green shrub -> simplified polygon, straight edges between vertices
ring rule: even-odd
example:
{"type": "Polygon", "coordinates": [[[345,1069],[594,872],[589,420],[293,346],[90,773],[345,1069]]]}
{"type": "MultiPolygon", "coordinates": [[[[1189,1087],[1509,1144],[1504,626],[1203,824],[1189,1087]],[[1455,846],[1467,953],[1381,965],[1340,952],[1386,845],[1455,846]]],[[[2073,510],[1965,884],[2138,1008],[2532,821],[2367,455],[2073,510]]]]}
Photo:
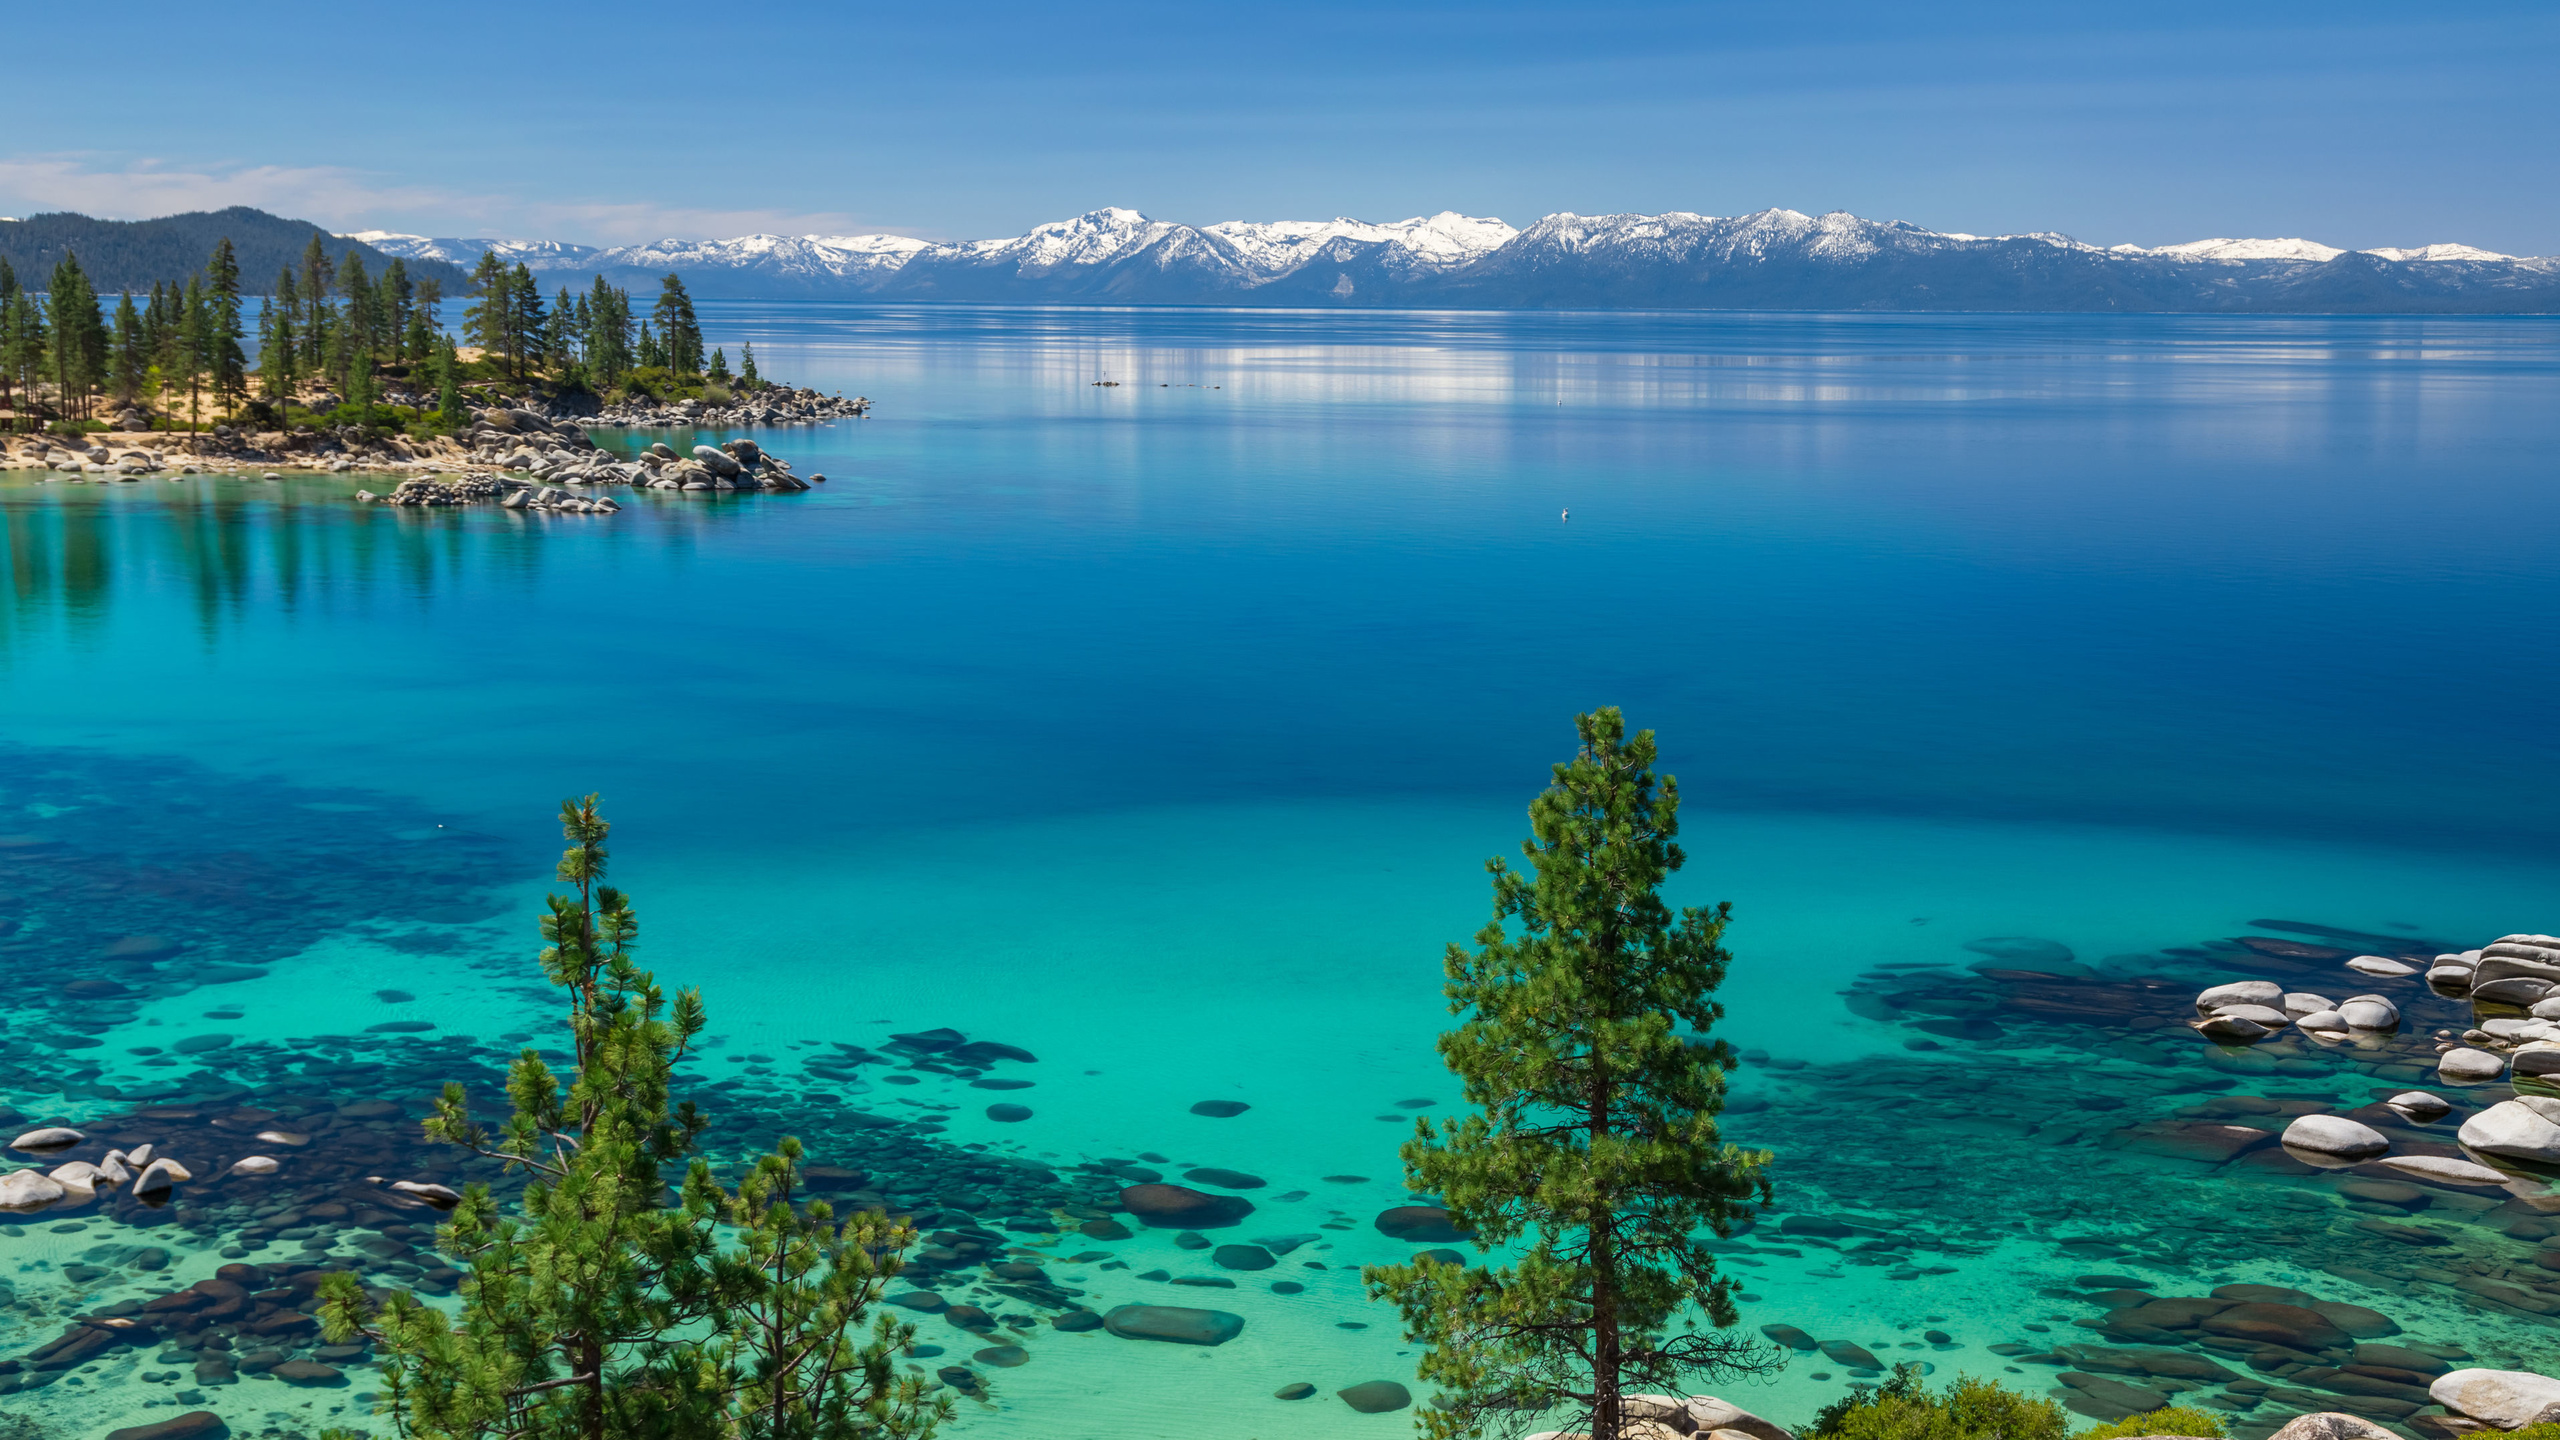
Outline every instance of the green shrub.
{"type": "MultiPolygon", "coordinates": [[[[2122,1437],[2154,1435],[2199,1437],[2203,1440],[2222,1440],[2225,1431],[2218,1417],[2210,1412],[2189,1406],[2175,1405],[2151,1412],[2132,1416],[2109,1425],[2096,1427],[2079,1432],[2072,1440],[2118,1440],[2122,1437]]],[[[2560,1440],[2560,1424],[2546,1427],[2554,1432],[2550,1440],[2560,1440]]]]}
{"type": "Polygon", "coordinates": [[[2560,1422],[2542,1422],[2501,1434],[2497,1440],[2560,1440],[2560,1422]]]}
{"type": "Polygon", "coordinates": [[[2063,1409],[2052,1401],[2027,1396],[1990,1381],[1961,1376],[1941,1394],[1932,1394],[1922,1382],[1919,1365],[1907,1363],[1895,1366],[1892,1376],[1878,1385],[1852,1385],[1846,1395],[1821,1410],[1808,1433],[1823,1440],[2069,1440],[2069,1420],[2063,1409]]]}

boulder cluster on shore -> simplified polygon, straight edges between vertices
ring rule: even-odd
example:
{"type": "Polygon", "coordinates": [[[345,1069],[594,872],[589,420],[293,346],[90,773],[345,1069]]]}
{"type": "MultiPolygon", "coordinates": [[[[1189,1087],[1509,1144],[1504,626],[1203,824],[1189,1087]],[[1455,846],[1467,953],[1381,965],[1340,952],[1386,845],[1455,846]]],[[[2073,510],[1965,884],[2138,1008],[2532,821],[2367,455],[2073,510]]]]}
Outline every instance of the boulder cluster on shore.
{"type": "Polygon", "coordinates": [[[811,424],[839,418],[867,418],[871,402],[865,397],[828,396],[805,388],[770,386],[746,392],[725,406],[694,398],[674,402],[634,401],[602,409],[591,417],[594,423],[625,428],[733,428],[811,424]]]}

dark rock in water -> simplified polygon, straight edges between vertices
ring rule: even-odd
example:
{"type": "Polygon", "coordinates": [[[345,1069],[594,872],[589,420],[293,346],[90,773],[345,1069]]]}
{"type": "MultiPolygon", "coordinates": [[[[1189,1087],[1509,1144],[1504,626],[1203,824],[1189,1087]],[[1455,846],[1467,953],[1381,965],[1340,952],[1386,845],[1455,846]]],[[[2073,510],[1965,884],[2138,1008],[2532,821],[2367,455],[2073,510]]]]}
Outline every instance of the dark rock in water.
{"type": "Polygon", "coordinates": [[[1272,1268],[1277,1262],[1276,1257],[1260,1246],[1243,1244],[1217,1246],[1211,1257],[1214,1262],[1223,1268],[1242,1271],[1258,1271],[1272,1268]]]}
{"type": "Polygon", "coordinates": [[[828,1193],[861,1189],[869,1177],[866,1171],[831,1165],[811,1164],[802,1167],[800,1171],[802,1182],[813,1192],[828,1193]]]}
{"type": "Polygon", "coordinates": [[[2298,1305],[2258,1302],[2238,1304],[2204,1318],[2200,1327],[2210,1334],[2282,1345],[2305,1351],[2317,1352],[2349,1343],[2350,1337],[2318,1312],[2298,1305]]]}
{"type": "Polygon", "coordinates": [[[1303,1284],[1293,1281],[1281,1281],[1273,1283],[1270,1287],[1272,1293],[1284,1295],[1295,1295],[1303,1292],[1305,1288],[1303,1284]]]}
{"type": "Polygon", "coordinates": [[[2076,1286],[2085,1289],[2109,1290],[2124,1289],[2146,1289],[2152,1287],[2156,1282],[2136,1277],[2110,1274],[2091,1274],[2077,1277],[2072,1283],[2076,1286]]]}
{"type": "Polygon", "coordinates": [[[366,1033],[385,1034],[416,1034],[432,1031],[437,1028],[434,1022],[419,1020],[402,1020],[377,1023],[366,1027],[366,1033]]]}
{"type": "Polygon", "coordinates": [[[928,1291],[916,1291],[887,1297],[886,1303],[927,1314],[940,1313],[949,1308],[948,1303],[941,1295],[928,1291]]]}
{"type": "Polygon", "coordinates": [[[1411,1394],[1405,1385],[1394,1381],[1378,1380],[1351,1386],[1336,1393],[1355,1411],[1368,1414],[1386,1413],[1407,1408],[1411,1403],[1411,1394]]]}
{"type": "Polygon", "coordinates": [[[1175,1285],[1214,1288],[1237,1288],[1235,1281],[1222,1277],[1176,1277],[1169,1282],[1175,1285]]]}
{"type": "Polygon", "coordinates": [[[1231,1118],[1241,1114],[1251,1108],[1247,1103],[1228,1100],[1208,1100],[1196,1103],[1189,1108],[1192,1114],[1213,1118],[1231,1118]]]}
{"type": "Polygon", "coordinates": [[[216,1412],[199,1410],[189,1412],[161,1421],[117,1429],[108,1433],[105,1440],[222,1440],[230,1433],[226,1424],[216,1412]]]}
{"type": "Polygon", "coordinates": [[[274,1367],[269,1373],[273,1377],[294,1385],[309,1387],[342,1385],[346,1383],[345,1374],[332,1366],[308,1360],[290,1360],[274,1367]]]}
{"type": "Polygon", "coordinates": [[[917,1033],[893,1033],[891,1039],[895,1044],[911,1050],[932,1053],[950,1050],[963,1044],[967,1039],[962,1033],[945,1027],[917,1033]]]}
{"type": "Polygon", "coordinates": [[[1059,1313],[1050,1317],[1049,1322],[1053,1328],[1065,1332],[1079,1332],[1102,1328],[1104,1323],[1103,1316],[1088,1310],[1079,1310],[1059,1313]]]}
{"type": "Polygon", "coordinates": [[[1782,1218],[1779,1232],[1784,1235],[1802,1235],[1827,1238],[1840,1238],[1857,1233],[1846,1223],[1825,1217],[1804,1215],[1789,1215],[1782,1218]]]}
{"type": "Polygon", "coordinates": [[[2145,1122],[2114,1133],[2122,1149],[2211,1165],[2224,1164],[2240,1156],[2278,1142],[2275,1132],[2247,1127],[2207,1123],[2145,1122]]]}
{"type": "Polygon", "coordinates": [[[2259,936],[2234,937],[2235,943],[2257,954],[2271,958],[2323,962],[2342,961],[2354,957],[2356,951],[2298,941],[2259,936]]]}
{"type": "Polygon", "coordinates": [[[1472,1238],[1471,1234],[1454,1226],[1445,1208],[1433,1206],[1398,1206],[1381,1212],[1373,1222],[1377,1230],[1395,1239],[1411,1242],[1454,1242],[1472,1238]]]}
{"type": "Polygon", "coordinates": [[[2308,1306],[2316,1298],[2307,1292],[2289,1287],[2244,1283],[2222,1285],[2210,1293],[2212,1299],[2236,1303],[2259,1302],[2308,1306]]]}
{"type": "Polygon", "coordinates": [[[1118,1337],[1207,1346],[1220,1345],[1239,1336],[1245,1326],[1244,1318],[1228,1312],[1201,1308],[1145,1305],[1122,1305],[1104,1315],[1104,1327],[1118,1337]]]}
{"type": "Polygon", "coordinates": [[[1926,1343],[1934,1345],[1945,1345],[1954,1343],[1953,1337],[1947,1332],[1937,1329],[1924,1330],[1923,1339],[1926,1343]]]}
{"type": "Polygon", "coordinates": [[[2122,1382],[2108,1377],[2065,1370],[2056,1378],[2073,1392],[2062,1404],[2079,1413],[2111,1422],[2166,1407],[2171,1401],[2168,1393],[2122,1382]]]}
{"type": "Polygon", "coordinates": [[[384,1003],[409,1003],[417,999],[415,995],[405,991],[394,989],[380,989],[373,992],[376,999],[384,1003]]]}
{"type": "Polygon", "coordinates": [[[1304,1382],[1294,1382],[1283,1386],[1274,1392],[1275,1398],[1287,1401],[1301,1400],[1313,1396],[1317,1391],[1312,1384],[1304,1382]]]}
{"type": "Polygon", "coordinates": [[[995,1104],[986,1108],[986,1114],[989,1119],[1001,1123],[1017,1123],[1032,1118],[1033,1112],[1028,1106],[1008,1102],[995,1104]]]}
{"type": "Polygon", "coordinates": [[[954,1389],[966,1393],[972,1392],[979,1388],[980,1380],[974,1372],[962,1366],[945,1366],[938,1369],[936,1373],[937,1378],[954,1389]]]}
{"type": "Polygon", "coordinates": [[[1105,1217],[1084,1221],[1078,1227],[1079,1233],[1096,1240],[1110,1241],[1127,1240],[1135,1233],[1116,1220],[1105,1217]]]}
{"type": "Polygon", "coordinates": [[[1036,1063],[1036,1056],[1027,1050],[1019,1047],[986,1041],[975,1041],[953,1047],[945,1052],[945,1057],[975,1066],[983,1066],[998,1061],[1011,1061],[1023,1063],[1036,1063]]]}
{"type": "Polygon", "coordinates": [[[1002,1345],[981,1349],[975,1352],[972,1358],[978,1363],[997,1368],[1013,1368],[1025,1364],[1030,1357],[1026,1349],[1017,1345],[1002,1345]]]}
{"type": "Polygon", "coordinates": [[[996,1326],[996,1317],[984,1309],[973,1305],[955,1305],[942,1312],[946,1321],[954,1326],[973,1331],[992,1331],[996,1326]]]}
{"type": "Polygon", "coordinates": [[[2031,969],[2038,963],[2072,964],[2075,960],[2074,951],[2058,942],[2036,937],[2014,936],[1995,936],[1966,941],[1961,948],[1973,953],[2008,963],[2018,968],[2031,969]]]}
{"type": "Polygon", "coordinates": [[[1843,1340],[1821,1342],[1819,1348],[1824,1355],[1836,1363],[1853,1368],[1882,1369],[1882,1363],[1872,1353],[1856,1343],[1843,1340]]]}
{"type": "Polygon", "coordinates": [[[2314,1300],[2306,1307],[2328,1321],[2342,1332],[2358,1341],[2366,1341],[2398,1333],[2400,1328],[2388,1317],[2368,1308],[2350,1304],[2314,1300]]]}
{"type": "Polygon", "coordinates": [[[1036,1082],[1016,1079],[980,1079],[970,1082],[973,1088],[1002,1091],[1033,1088],[1036,1082]]]}
{"type": "Polygon", "coordinates": [[[1321,1178],[1327,1183],[1346,1184],[1363,1184],[1368,1183],[1368,1177],[1349,1175],[1329,1175],[1321,1178]]]}
{"type": "Polygon", "coordinates": [[[1176,1236],[1174,1242],[1178,1248],[1189,1250],[1209,1249],[1213,1242],[1196,1232],[1184,1231],[1176,1236]]]}
{"type": "Polygon", "coordinates": [[[1761,1333],[1767,1338],[1780,1345],[1802,1352],[1810,1352],[1819,1348],[1816,1338],[1800,1328],[1785,1324],[1769,1324],[1760,1327],[1761,1333]]]}
{"type": "Polygon", "coordinates": [[[2359,1342],[2354,1348],[2354,1361],[2357,1366],[2390,1368],[2410,1372],[2420,1376],[2431,1377],[2445,1373],[2452,1367],[2445,1359],[2406,1347],[2359,1342]]]}
{"type": "Polygon", "coordinates": [[[187,1037],[174,1043],[170,1048],[173,1052],[183,1054],[199,1054],[227,1048],[233,1041],[229,1034],[213,1033],[187,1037]]]}
{"type": "Polygon", "coordinates": [[[1260,1177],[1244,1172],[1212,1167],[1199,1167],[1184,1172],[1184,1179],[1228,1189],[1247,1189],[1264,1188],[1267,1182],[1260,1177]]]}
{"type": "MultiPolygon", "coordinates": [[[[89,999],[114,997],[127,993],[127,987],[115,981],[96,978],[72,980],[60,986],[62,993],[75,998],[89,999]]],[[[151,1429],[157,1427],[139,1427],[143,1429],[151,1429]]],[[[204,1415],[211,1412],[196,1412],[204,1415]]]]}
{"type": "Polygon", "coordinates": [[[337,1106],[336,1113],[340,1118],[355,1120],[394,1119],[402,1117],[403,1111],[397,1103],[385,1100],[363,1100],[337,1106]]]}
{"type": "Polygon", "coordinates": [[[1413,1258],[1416,1263],[1427,1261],[1443,1264],[1463,1265],[1467,1263],[1467,1256],[1462,1252],[1445,1247],[1429,1249],[1419,1252],[1413,1258]]]}
{"type": "Polygon", "coordinates": [[[1211,1195],[1182,1186],[1167,1184],[1143,1184],[1125,1188],[1120,1194],[1121,1204],[1150,1228],[1191,1229],[1218,1228],[1237,1224],[1253,1211],[1252,1203],[1234,1195],[1211,1195]]]}

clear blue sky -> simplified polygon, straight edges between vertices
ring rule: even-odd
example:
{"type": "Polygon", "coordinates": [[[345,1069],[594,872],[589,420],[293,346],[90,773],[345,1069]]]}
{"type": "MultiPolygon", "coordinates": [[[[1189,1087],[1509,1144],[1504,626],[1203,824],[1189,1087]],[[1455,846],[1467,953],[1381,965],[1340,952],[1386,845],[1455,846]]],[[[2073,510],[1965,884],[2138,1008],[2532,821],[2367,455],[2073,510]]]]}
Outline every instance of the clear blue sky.
{"type": "Polygon", "coordinates": [[[335,226],[604,242],[767,229],[984,238],[1111,203],[1186,222],[1464,211],[1524,223],[1548,212],[1834,210],[1979,233],[2055,228],[2100,243],[2297,235],[2354,247],[2456,240],[2521,254],[2560,253],[2560,3],[2271,3],[1911,3],[1907,0],[1675,5],[1213,4],[738,4],[175,5],[145,0],[104,21],[92,7],[22,5],[9,23],[13,51],[53,79],[22,72],[0,136],[0,215],[66,207],[125,217],[246,202],[335,226]]]}

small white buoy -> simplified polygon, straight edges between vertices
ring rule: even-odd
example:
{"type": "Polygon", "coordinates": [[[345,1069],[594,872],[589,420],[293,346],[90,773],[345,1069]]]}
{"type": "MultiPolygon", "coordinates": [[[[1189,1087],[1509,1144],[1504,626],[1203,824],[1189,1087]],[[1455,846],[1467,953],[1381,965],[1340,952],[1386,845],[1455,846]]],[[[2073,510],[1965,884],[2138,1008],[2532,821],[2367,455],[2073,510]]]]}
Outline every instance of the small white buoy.
{"type": "Polygon", "coordinates": [[[1569,523],[1570,517],[1570,512],[1568,508],[1562,511],[1561,518],[1563,521],[1569,523]]]}

